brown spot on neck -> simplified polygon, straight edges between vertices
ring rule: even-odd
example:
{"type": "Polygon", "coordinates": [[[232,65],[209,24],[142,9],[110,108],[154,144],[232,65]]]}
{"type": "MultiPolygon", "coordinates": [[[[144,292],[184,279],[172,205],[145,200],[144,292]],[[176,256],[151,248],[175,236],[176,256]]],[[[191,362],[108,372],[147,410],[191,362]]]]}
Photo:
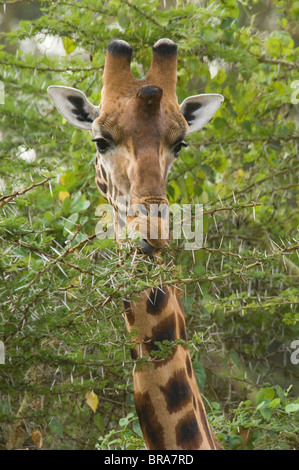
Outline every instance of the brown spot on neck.
{"type": "Polygon", "coordinates": [[[166,287],[162,287],[158,288],[152,289],[148,300],[147,299],[146,308],[147,313],[151,314],[152,315],[157,315],[161,314],[166,307],[168,303],[169,297],[169,289],[166,287]]]}
{"type": "Polygon", "coordinates": [[[186,450],[198,450],[203,440],[196,418],[194,411],[190,411],[180,420],[175,429],[176,441],[179,448],[186,450]]]}
{"type": "Polygon", "coordinates": [[[167,409],[171,413],[180,411],[184,407],[191,401],[192,397],[192,392],[184,369],[180,369],[173,374],[170,378],[165,386],[159,386],[164,395],[166,402],[167,409]]]}
{"type": "Polygon", "coordinates": [[[148,448],[152,450],[166,450],[164,439],[164,434],[163,427],[159,421],[159,417],[156,415],[154,407],[148,392],[143,393],[137,392],[134,396],[136,409],[142,431],[144,437],[148,448]]]}

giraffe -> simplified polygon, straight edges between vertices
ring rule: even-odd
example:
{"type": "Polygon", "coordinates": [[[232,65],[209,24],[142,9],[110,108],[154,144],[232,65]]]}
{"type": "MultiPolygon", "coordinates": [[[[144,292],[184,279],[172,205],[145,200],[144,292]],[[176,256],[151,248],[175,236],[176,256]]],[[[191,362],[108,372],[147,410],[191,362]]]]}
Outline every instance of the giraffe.
{"type": "MultiPolygon", "coordinates": [[[[81,129],[90,131],[96,146],[95,174],[98,189],[114,208],[117,216],[118,208],[116,201],[124,195],[131,205],[140,204],[146,207],[145,215],[137,227],[141,235],[140,248],[144,254],[155,256],[164,247],[166,240],[164,229],[165,219],[160,213],[149,221],[149,211],[152,204],[167,204],[166,185],[169,169],[185,145],[184,137],[201,129],[213,116],[223,102],[222,94],[203,94],[187,97],[179,106],[176,94],[177,72],[177,46],[172,40],[163,38],[157,41],[152,48],[152,61],[147,75],[142,79],[136,79],[131,72],[132,47],[124,40],[114,40],[107,46],[100,106],[93,105],[80,90],[63,86],[49,86],[48,92],[58,110],[69,123],[81,129]],[[158,237],[150,237],[149,224],[154,224],[158,230],[158,237]]],[[[136,330],[135,346],[131,351],[132,360],[151,355],[157,348],[157,343],[165,340],[174,341],[170,354],[162,359],[153,358],[133,371],[135,406],[146,445],[148,450],[218,450],[218,442],[211,431],[192,365],[189,349],[184,342],[175,340],[186,340],[185,316],[178,291],[174,286],[162,286],[141,293],[137,299],[124,301],[126,327],[128,331],[136,330]]],[[[136,215],[132,213],[126,222],[129,229],[136,229],[136,215]]]]}

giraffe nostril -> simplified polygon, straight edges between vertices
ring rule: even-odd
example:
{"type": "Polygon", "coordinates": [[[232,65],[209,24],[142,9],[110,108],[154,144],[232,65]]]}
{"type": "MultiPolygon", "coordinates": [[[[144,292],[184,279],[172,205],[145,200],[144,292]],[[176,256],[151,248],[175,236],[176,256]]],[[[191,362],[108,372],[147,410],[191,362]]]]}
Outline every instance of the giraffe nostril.
{"type": "Polygon", "coordinates": [[[141,250],[144,254],[148,254],[149,255],[154,253],[155,251],[155,247],[150,244],[146,239],[141,239],[138,243],[139,247],[140,245],[141,250]]]}

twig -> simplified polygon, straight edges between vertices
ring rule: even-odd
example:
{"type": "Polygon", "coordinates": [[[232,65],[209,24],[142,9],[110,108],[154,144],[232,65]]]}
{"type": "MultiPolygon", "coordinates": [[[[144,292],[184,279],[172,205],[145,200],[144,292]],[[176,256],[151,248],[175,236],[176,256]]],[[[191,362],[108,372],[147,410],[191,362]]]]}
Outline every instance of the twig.
{"type": "Polygon", "coordinates": [[[235,211],[239,209],[248,208],[250,207],[261,206],[261,203],[252,202],[247,204],[233,206],[229,207],[229,206],[217,208],[209,210],[203,211],[203,215],[207,215],[210,214],[213,216],[215,212],[226,211],[235,211]]]}
{"type": "Polygon", "coordinates": [[[256,58],[259,62],[274,65],[280,65],[289,69],[294,69],[298,70],[299,66],[299,62],[294,62],[288,61],[281,59],[274,59],[268,58],[264,56],[259,56],[250,52],[250,54],[256,58]]]}
{"type": "Polygon", "coordinates": [[[51,179],[48,177],[42,181],[38,183],[34,183],[29,186],[30,187],[25,188],[22,190],[17,191],[9,195],[4,195],[0,197],[0,207],[4,206],[7,203],[16,197],[20,195],[22,195],[34,188],[39,186],[43,185],[49,181],[51,179]]]}

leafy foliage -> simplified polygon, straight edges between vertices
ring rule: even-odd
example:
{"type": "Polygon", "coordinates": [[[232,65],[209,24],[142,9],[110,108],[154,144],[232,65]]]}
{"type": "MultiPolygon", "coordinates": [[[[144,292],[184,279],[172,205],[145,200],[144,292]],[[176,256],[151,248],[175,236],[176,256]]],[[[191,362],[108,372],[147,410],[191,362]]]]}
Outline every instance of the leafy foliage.
{"type": "MultiPolygon", "coordinates": [[[[275,0],[270,7],[274,24],[261,24],[263,2],[211,1],[178,1],[164,7],[158,0],[64,1],[50,2],[39,0],[32,7],[34,18],[20,21],[17,28],[1,33],[0,80],[5,84],[5,103],[0,105],[1,114],[0,279],[0,338],[6,347],[6,364],[1,364],[0,439],[2,448],[54,448],[67,449],[106,448],[143,448],[133,406],[132,364],[129,352],[131,341],[124,328],[122,298],[153,286],[177,283],[183,290],[190,348],[198,381],[206,400],[209,417],[215,432],[226,449],[298,449],[298,366],[290,361],[292,341],[299,339],[298,252],[299,193],[298,138],[298,108],[293,104],[296,91],[292,85],[298,78],[298,2],[275,0]],[[68,126],[51,104],[46,91],[49,84],[62,84],[83,90],[92,102],[99,103],[101,95],[101,78],[107,44],[114,38],[127,40],[134,48],[133,73],[140,78],[145,75],[151,61],[151,46],[162,37],[169,37],[179,45],[178,100],[200,93],[222,93],[226,101],[215,117],[202,132],[188,138],[189,147],[175,164],[169,176],[167,190],[170,203],[204,203],[204,246],[195,252],[184,251],[182,243],[172,243],[159,264],[136,253],[134,245],[126,244],[120,250],[112,240],[101,240],[95,237],[96,207],[104,201],[95,187],[93,161],[94,147],[88,134],[68,126]],[[48,55],[44,40],[54,36],[64,55],[48,55]],[[35,51],[25,52],[29,41],[35,51]]],[[[5,2],[7,17],[15,12],[13,2],[5,2]]]]}

